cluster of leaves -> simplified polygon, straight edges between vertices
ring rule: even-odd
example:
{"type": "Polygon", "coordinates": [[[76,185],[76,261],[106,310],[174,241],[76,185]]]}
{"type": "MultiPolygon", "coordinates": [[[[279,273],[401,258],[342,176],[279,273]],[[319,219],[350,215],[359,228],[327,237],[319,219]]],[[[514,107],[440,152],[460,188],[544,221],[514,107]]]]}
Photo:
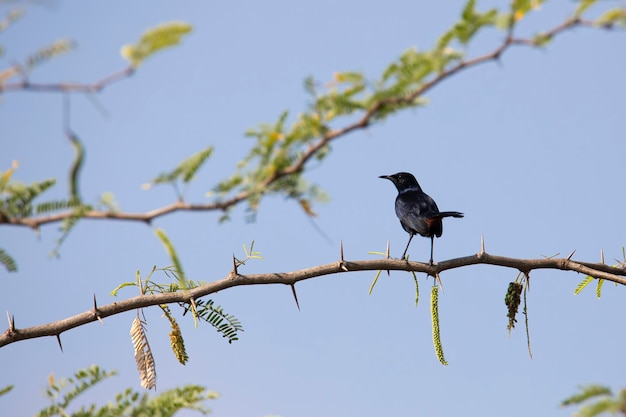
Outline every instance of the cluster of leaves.
{"type": "MultiPolygon", "coordinates": [[[[170,267],[161,269],[154,268],[143,281],[138,271],[134,282],[125,282],[117,286],[110,294],[116,296],[122,288],[133,286],[139,287],[141,294],[157,294],[189,290],[205,284],[207,282],[189,280],[184,277],[180,260],[172,243],[163,230],[157,229],[157,233],[165,248],[174,264],[170,267]],[[168,283],[160,283],[152,280],[152,276],[157,271],[161,271],[171,279],[168,283]]],[[[215,304],[213,300],[199,300],[191,299],[190,302],[179,303],[184,315],[190,311],[197,327],[199,319],[206,322],[231,343],[239,339],[239,333],[244,330],[240,321],[233,315],[226,313],[221,306],[215,304]]],[[[139,318],[139,310],[133,322],[130,331],[136,361],[142,386],[147,389],[155,388],[156,383],[156,364],[149,344],[146,330],[147,322],[139,318]]],[[[159,305],[170,324],[171,329],[169,335],[171,348],[179,363],[185,365],[189,358],[186,351],[184,339],[178,322],[167,305],[159,305]]],[[[248,259],[261,259],[260,253],[254,250],[254,241],[249,249],[244,245],[245,258],[241,260],[234,258],[235,267],[242,266],[248,259]]]]}
{"type": "MultiPolygon", "coordinates": [[[[56,184],[56,179],[49,179],[27,185],[20,182],[11,180],[12,176],[18,165],[15,161],[13,166],[5,172],[0,172],[0,220],[7,221],[12,218],[19,219],[31,217],[35,214],[42,214],[67,209],[71,209],[77,211],[90,209],[88,206],[84,206],[76,199],[71,199],[52,200],[36,203],[35,200],[42,194],[56,184]]],[[[0,249],[0,262],[10,271],[17,271],[17,265],[8,253],[0,249]]],[[[68,233],[73,224],[69,220],[60,228],[64,233],[68,233]]]]}
{"type": "MultiPolygon", "coordinates": [[[[0,93],[4,84],[11,79],[15,77],[20,76],[26,79],[31,70],[45,62],[57,57],[66,53],[75,47],[75,43],[70,39],[59,39],[47,45],[40,48],[35,52],[31,54],[25,59],[23,63],[16,63],[7,68],[0,70],[0,93]]],[[[6,30],[23,16],[25,12],[25,8],[11,8],[0,21],[0,33],[6,30]]],[[[0,44],[0,58],[4,53],[4,49],[0,44]]]]}
{"type": "Polygon", "coordinates": [[[384,69],[378,79],[369,80],[360,72],[349,71],[335,73],[331,82],[324,84],[309,78],[305,81],[305,88],[310,96],[310,103],[306,111],[290,118],[287,111],[282,112],[275,123],[263,124],[247,131],[246,135],[255,139],[253,147],[240,162],[235,173],[218,184],[215,189],[221,199],[231,195],[246,195],[250,211],[256,211],[262,196],[270,194],[280,194],[297,201],[308,214],[313,214],[312,202],[324,200],[325,196],[318,186],[309,184],[302,176],[309,160],[321,161],[329,155],[331,140],[360,127],[370,126],[403,109],[421,106],[427,103],[423,95],[433,83],[464,63],[464,51],[458,47],[466,46],[482,29],[497,26],[502,29],[509,29],[515,21],[514,15],[519,19],[538,1],[514,1],[510,12],[501,13],[496,8],[481,12],[476,9],[476,1],[469,0],[463,10],[459,20],[438,41],[432,49],[423,52],[413,48],[406,51],[394,62],[384,69]]]}
{"type": "Polygon", "coordinates": [[[604,414],[609,414],[613,416],[618,415],[626,417],[626,389],[622,389],[619,393],[614,395],[609,387],[597,385],[591,385],[580,388],[580,392],[562,401],[561,406],[581,406],[578,412],[573,415],[577,417],[595,417],[604,414]]]}
{"type": "MultiPolygon", "coordinates": [[[[583,289],[587,287],[595,278],[591,276],[586,276],[577,286],[574,291],[575,295],[577,295],[581,293],[583,289]]],[[[623,261],[616,260],[617,264],[612,265],[613,268],[626,268],[626,247],[622,247],[623,257],[623,261]]],[[[605,281],[604,279],[598,279],[596,289],[596,295],[598,299],[600,299],[603,285],[605,281]]],[[[604,256],[602,255],[601,263],[604,263],[604,256]]]]}
{"type": "MultiPolygon", "coordinates": [[[[108,372],[95,365],[76,372],[73,377],[56,380],[52,374],[49,378],[48,386],[44,392],[52,404],[37,413],[35,417],[111,417],[134,416],[153,416],[172,417],[179,411],[184,409],[198,412],[203,415],[209,414],[211,410],[206,407],[206,401],[218,398],[216,393],[198,385],[188,385],[165,391],[155,396],[150,396],[146,393],[140,393],[129,388],[116,395],[114,400],[103,406],[92,404],[80,407],[76,412],[67,411],[70,407],[81,394],[105,380],[117,374],[116,372],[108,372]]],[[[13,387],[9,386],[0,390],[0,396],[9,393],[13,387]]]]}

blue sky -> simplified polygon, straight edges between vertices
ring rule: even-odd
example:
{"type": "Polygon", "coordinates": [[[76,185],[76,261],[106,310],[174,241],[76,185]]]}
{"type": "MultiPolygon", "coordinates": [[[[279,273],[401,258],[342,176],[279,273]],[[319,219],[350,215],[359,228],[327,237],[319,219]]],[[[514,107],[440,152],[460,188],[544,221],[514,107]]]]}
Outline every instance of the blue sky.
{"type": "MultiPolygon", "coordinates": [[[[316,206],[316,224],[330,239],[323,237],[295,203],[279,198],[264,199],[255,222],[247,222],[243,205],[234,211],[230,222],[218,225],[219,213],[179,213],[160,218],[153,226],[164,229],[176,245],[189,278],[209,281],[223,278],[230,270],[232,253],[242,257],[242,245],[253,241],[265,259],[247,263],[241,273],[290,271],[338,260],[340,240],[347,259],[372,259],[367,251],[383,251],[389,239],[393,255],[400,256],[407,238],[393,211],[394,187],[378,175],[411,171],[443,210],[464,211],[466,218],[446,221],[444,236],[435,242],[435,260],[476,254],[483,234],[488,253],[526,258],[575,253],[574,259],[597,262],[602,248],[608,263],[621,256],[626,224],[624,217],[624,81],[626,33],[576,29],[559,37],[545,49],[512,48],[499,64],[489,63],[451,78],[428,94],[429,106],[401,113],[372,128],[352,134],[334,143],[332,154],[307,176],[330,195],[329,203],[316,206]]],[[[583,276],[557,271],[534,271],[528,300],[534,359],[528,357],[523,327],[507,338],[504,293],[517,272],[496,267],[477,266],[444,272],[440,308],[442,341],[449,367],[439,365],[432,346],[428,293],[432,281],[420,275],[421,303],[415,308],[412,275],[398,272],[381,277],[371,297],[367,294],[374,272],[342,274],[306,281],[297,286],[302,311],[297,310],[287,286],[239,287],[210,297],[242,321],[246,332],[231,346],[207,325],[194,329],[191,320],[180,320],[191,361],[179,366],[169,348],[168,323],[156,309],[145,310],[150,341],[156,357],[159,391],[187,383],[201,384],[221,393],[211,405],[216,416],[423,415],[567,416],[574,411],[557,406],[581,384],[602,383],[617,389],[624,386],[623,288],[606,285],[600,301],[591,287],[577,297],[572,292],[583,276]]],[[[173,202],[176,195],[167,187],[144,191],[140,186],[196,151],[213,144],[217,150],[186,194],[187,201],[206,202],[205,192],[231,173],[253,142],[242,133],[260,123],[272,123],[285,108],[295,114],[306,109],[308,99],[301,83],[307,75],[327,83],[335,71],[362,71],[372,80],[408,47],[428,48],[457,19],[462,2],[387,2],[374,8],[355,1],[233,3],[144,1],[129,3],[58,1],[29,6],[25,17],[0,36],[5,51],[0,68],[4,68],[57,38],[72,37],[79,47],[33,72],[32,81],[93,81],[125,67],[119,47],[137,40],[145,29],[174,19],[191,23],[195,30],[178,48],[155,55],[130,79],[112,86],[92,100],[81,95],[72,96],[72,127],[88,147],[81,185],[84,199],[96,202],[102,192],[112,192],[125,211],[144,211],[173,202]]],[[[83,221],[62,246],[60,260],[47,257],[59,235],[56,225],[43,227],[39,236],[26,229],[2,227],[0,245],[15,257],[20,269],[15,275],[1,270],[0,310],[14,314],[18,328],[58,320],[90,309],[94,292],[102,305],[116,300],[107,294],[121,282],[134,280],[135,272],[169,265],[169,259],[150,226],[122,222],[83,221]]],[[[127,386],[139,387],[129,334],[133,312],[63,333],[63,354],[52,337],[21,342],[0,349],[0,386],[16,384],[14,392],[0,399],[2,415],[31,415],[47,404],[42,392],[50,372],[60,377],[95,363],[121,374],[86,394],[84,400],[103,403],[127,386]]],[[[19,160],[16,178],[26,183],[56,176],[60,183],[49,196],[66,197],[65,179],[74,154],[62,132],[60,94],[4,93],[0,107],[0,170],[19,160]]],[[[574,8],[571,2],[554,2],[522,23],[519,35],[529,35],[560,23],[574,8]]],[[[503,37],[493,29],[480,36],[467,52],[472,55],[490,51],[503,37]]],[[[410,248],[411,259],[428,260],[429,240],[417,237],[410,248]]],[[[136,296],[129,288],[120,297],[136,296]]],[[[608,2],[590,11],[597,14],[608,2]]]]}

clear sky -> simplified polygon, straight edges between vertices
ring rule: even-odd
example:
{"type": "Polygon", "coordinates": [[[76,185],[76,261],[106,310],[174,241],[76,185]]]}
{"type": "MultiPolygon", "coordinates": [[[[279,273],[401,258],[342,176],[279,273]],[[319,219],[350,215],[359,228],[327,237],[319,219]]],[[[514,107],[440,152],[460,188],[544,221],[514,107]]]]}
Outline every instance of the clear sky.
{"type": "MultiPolygon", "coordinates": [[[[320,234],[295,203],[279,198],[264,199],[255,222],[246,222],[245,207],[235,209],[231,221],[219,226],[219,213],[180,213],[161,218],[153,225],[164,229],[176,245],[189,278],[210,281],[225,277],[231,267],[231,254],[243,256],[242,245],[253,241],[265,259],[248,263],[240,273],[290,271],[338,260],[340,240],[347,259],[370,259],[390,241],[393,255],[400,256],[407,238],[393,211],[394,187],[378,175],[411,171],[443,210],[464,211],[466,218],[446,221],[444,236],[435,243],[436,261],[477,253],[484,234],[488,253],[526,258],[575,253],[574,259],[598,262],[602,248],[609,263],[620,257],[625,240],[624,195],[626,33],[576,29],[559,37],[545,49],[512,48],[498,64],[490,63],[453,77],[429,93],[430,106],[404,112],[368,130],[356,132],[336,142],[331,155],[307,176],[330,195],[329,203],[315,206],[320,234]]],[[[507,338],[504,294],[517,272],[497,267],[477,266],[444,272],[440,308],[442,343],[450,366],[440,366],[433,351],[428,296],[431,281],[420,275],[421,303],[415,308],[412,275],[398,272],[381,277],[371,297],[367,294],[374,272],[342,274],[306,281],[297,286],[302,311],[297,310],[287,286],[241,287],[215,294],[212,299],[241,320],[246,330],[232,346],[206,324],[195,330],[189,317],[180,320],[191,361],[179,366],[169,348],[168,323],[157,309],[145,310],[151,345],[156,357],[158,391],[188,383],[201,384],[221,394],[211,405],[216,416],[440,416],[483,415],[488,416],[571,415],[574,409],[560,409],[558,403],[583,384],[602,383],[617,389],[625,386],[624,288],[606,285],[600,301],[591,287],[576,297],[572,292],[583,276],[559,271],[534,271],[528,301],[534,359],[529,359],[522,325],[507,338]]],[[[173,202],[176,195],[167,187],[144,191],[140,186],[206,145],[215,145],[216,152],[186,194],[187,201],[206,202],[205,192],[231,173],[253,142],[242,133],[260,123],[273,123],[283,110],[304,111],[308,100],[301,82],[310,75],[326,83],[335,71],[363,71],[370,80],[409,47],[427,48],[458,18],[462,2],[389,1],[374,6],[355,1],[173,2],[69,2],[60,0],[30,4],[25,17],[0,36],[6,54],[0,60],[1,70],[55,39],[69,37],[77,41],[78,49],[35,70],[32,81],[93,81],[125,67],[119,47],[137,40],[145,29],[174,19],[191,23],[195,30],[178,48],[155,55],[134,76],[91,98],[72,97],[72,127],[85,143],[88,152],[81,183],[83,198],[96,202],[102,192],[113,192],[124,211],[144,211],[173,202]]],[[[83,221],[62,246],[60,260],[47,257],[59,236],[56,225],[43,227],[39,236],[24,228],[0,228],[0,244],[18,261],[19,273],[1,271],[0,311],[13,313],[18,327],[38,325],[89,310],[95,292],[101,305],[115,301],[108,293],[119,284],[171,262],[150,226],[124,222],[83,221]]],[[[86,394],[83,401],[105,402],[127,386],[139,388],[129,331],[135,313],[127,313],[62,334],[63,354],[52,337],[8,345],[0,350],[0,387],[15,383],[16,390],[0,399],[0,416],[31,415],[47,404],[42,394],[48,375],[65,376],[94,363],[121,374],[86,394]]],[[[62,132],[60,94],[4,93],[0,107],[0,171],[9,168],[13,159],[21,164],[14,178],[28,183],[55,176],[60,182],[49,197],[65,198],[67,173],[74,154],[62,132]]],[[[520,25],[520,36],[559,24],[573,10],[573,2],[554,2],[520,25]]],[[[488,52],[504,35],[490,29],[467,51],[471,55],[488,52]]],[[[412,242],[411,259],[428,260],[428,240],[418,237],[412,242]]],[[[128,288],[119,297],[138,295],[128,288]]]]}

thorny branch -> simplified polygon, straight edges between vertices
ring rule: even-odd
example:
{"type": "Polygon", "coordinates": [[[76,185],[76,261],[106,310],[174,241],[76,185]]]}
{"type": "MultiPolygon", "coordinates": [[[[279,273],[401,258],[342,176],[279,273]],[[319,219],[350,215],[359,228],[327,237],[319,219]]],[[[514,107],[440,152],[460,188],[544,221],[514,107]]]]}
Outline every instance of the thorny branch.
{"type": "Polygon", "coordinates": [[[348,261],[344,259],[331,263],[290,272],[243,275],[233,270],[224,278],[186,291],[141,295],[103,306],[97,306],[94,299],[94,306],[91,310],[57,321],[26,328],[16,328],[14,317],[9,316],[9,328],[0,335],[0,347],[23,340],[48,336],[60,337],[63,332],[110,316],[137,309],[157,305],[177,303],[189,303],[193,300],[234,287],[248,285],[284,284],[293,287],[299,281],[347,272],[385,270],[423,272],[430,276],[436,276],[444,271],[474,265],[483,264],[506,267],[521,271],[528,275],[532,270],[549,269],[578,272],[592,277],[626,285],[626,266],[622,265],[615,267],[600,263],[579,262],[566,258],[521,259],[490,255],[482,250],[477,254],[443,261],[433,265],[396,259],[348,261]]]}
{"type": "MultiPolygon", "coordinates": [[[[333,141],[354,131],[364,129],[373,124],[376,115],[388,105],[408,105],[446,79],[462,71],[487,62],[498,61],[506,50],[513,46],[540,47],[540,40],[529,38],[517,38],[513,36],[513,24],[503,42],[491,52],[468,60],[464,60],[453,66],[442,71],[436,76],[408,95],[378,100],[372,105],[359,120],[342,128],[329,130],[315,143],[311,145],[303,154],[290,165],[275,172],[261,183],[257,189],[265,189],[282,178],[302,171],[307,162],[333,141]]],[[[177,211],[201,211],[226,210],[248,199],[253,191],[243,191],[227,199],[205,204],[193,204],[180,201],[146,212],[138,213],[91,210],[83,213],[81,218],[138,221],[149,223],[155,218],[177,211]]],[[[108,85],[132,74],[134,70],[130,67],[125,70],[107,77],[93,84],[31,84],[25,81],[21,83],[7,84],[0,88],[0,92],[21,89],[44,91],[79,92],[98,92],[108,85]]],[[[0,216],[0,223],[29,227],[38,230],[41,225],[58,222],[76,216],[72,209],[54,214],[35,217],[20,218],[0,216]]],[[[550,39],[574,27],[596,27],[592,21],[572,17],[541,35],[543,39],[550,39]]],[[[605,26],[604,29],[612,29],[612,26],[605,26]]]]}

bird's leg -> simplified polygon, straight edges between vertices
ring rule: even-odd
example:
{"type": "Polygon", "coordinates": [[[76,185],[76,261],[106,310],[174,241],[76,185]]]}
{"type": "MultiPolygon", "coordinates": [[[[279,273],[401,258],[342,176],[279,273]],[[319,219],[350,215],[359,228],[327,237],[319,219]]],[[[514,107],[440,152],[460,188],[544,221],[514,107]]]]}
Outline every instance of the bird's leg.
{"type": "Polygon", "coordinates": [[[429,260],[430,265],[433,265],[433,252],[434,240],[434,236],[431,236],[431,247],[430,262],[429,260]]]}
{"type": "Polygon", "coordinates": [[[402,260],[406,259],[406,254],[408,250],[409,246],[414,235],[413,233],[410,233],[410,237],[408,242],[401,259],[402,260]]]}

